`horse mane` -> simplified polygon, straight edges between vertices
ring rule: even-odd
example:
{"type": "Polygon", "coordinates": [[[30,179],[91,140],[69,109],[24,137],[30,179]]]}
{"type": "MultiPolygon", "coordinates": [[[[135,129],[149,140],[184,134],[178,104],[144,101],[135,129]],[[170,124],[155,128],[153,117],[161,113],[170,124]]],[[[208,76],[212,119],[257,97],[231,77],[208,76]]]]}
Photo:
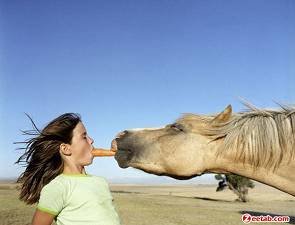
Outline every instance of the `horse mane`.
{"type": "Polygon", "coordinates": [[[295,107],[287,106],[282,106],[277,110],[259,109],[249,104],[246,104],[247,110],[239,113],[233,114],[227,122],[216,124],[212,122],[214,115],[207,115],[185,114],[184,116],[177,120],[177,122],[187,122],[191,124],[193,128],[193,132],[195,132],[205,136],[210,137],[212,141],[222,140],[222,143],[218,151],[218,155],[233,151],[235,152],[235,158],[242,161],[244,163],[249,162],[256,168],[263,165],[266,168],[271,168],[274,170],[279,167],[283,160],[291,161],[295,155],[295,107]]]}

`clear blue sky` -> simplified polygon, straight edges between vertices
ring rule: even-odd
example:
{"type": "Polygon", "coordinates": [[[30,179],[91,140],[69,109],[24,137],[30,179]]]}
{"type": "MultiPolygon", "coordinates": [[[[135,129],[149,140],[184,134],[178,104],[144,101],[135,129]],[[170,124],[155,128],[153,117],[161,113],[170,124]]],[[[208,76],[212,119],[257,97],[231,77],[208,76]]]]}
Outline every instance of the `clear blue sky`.
{"type": "MultiPolygon", "coordinates": [[[[295,104],[295,0],[228,0],[142,1],[24,1],[2,0],[0,6],[0,177],[16,177],[23,169],[13,164],[20,154],[12,142],[25,140],[19,130],[31,129],[31,125],[23,112],[30,114],[40,128],[52,119],[65,112],[77,112],[81,114],[89,133],[95,140],[95,147],[109,147],[110,142],[118,131],[129,128],[158,126],[174,121],[182,112],[211,113],[220,111],[230,102],[236,112],[244,109],[237,98],[242,97],[261,107],[275,107],[274,101],[295,104]]],[[[132,169],[121,170],[113,159],[96,159],[88,171],[109,178],[139,177],[147,175],[132,169]]]]}

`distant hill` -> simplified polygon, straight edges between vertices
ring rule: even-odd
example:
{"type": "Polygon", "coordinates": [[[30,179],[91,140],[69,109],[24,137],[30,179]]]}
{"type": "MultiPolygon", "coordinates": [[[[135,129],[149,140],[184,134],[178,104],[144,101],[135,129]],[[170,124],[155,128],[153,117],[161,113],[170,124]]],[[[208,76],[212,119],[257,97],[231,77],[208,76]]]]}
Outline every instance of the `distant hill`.
{"type": "MultiPolygon", "coordinates": [[[[152,176],[134,177],[125,177],[107,178],[108,182],[114,184],[134,184],[151,185],[172,184],[177,184],[181,185],[188,184],[217,184],[217,182],[214,177],[213,175],[207,175],[199,177],[196,177],[192,179],[188,180],[177,180],[172,178],[159,176],[150,175],[152,176]]],[[[0,178],[0,183],[12,183],[16,182],[17,178],[0,178]]]]}
{"type": "Polygon", "coordinates": [[[17,179],[18,178],[0,178],[0,183],[15,183],[17,179]]]}

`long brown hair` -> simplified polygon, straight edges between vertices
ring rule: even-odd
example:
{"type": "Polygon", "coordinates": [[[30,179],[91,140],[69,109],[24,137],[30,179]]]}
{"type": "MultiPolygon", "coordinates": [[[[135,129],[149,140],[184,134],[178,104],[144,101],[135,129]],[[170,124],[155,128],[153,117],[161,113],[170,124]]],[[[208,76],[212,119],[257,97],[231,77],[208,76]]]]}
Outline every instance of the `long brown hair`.
{"type": "Polygon", "coordinates": [[[52,180],[61,173],[62,173],[64,164],[60,154],[60,144],[64,143],[71,144],[74,129],[79,122],[81,122],[81,118],[78,114],[72,113],[66,113],[51,121],[44,129],[40,131],[35,124],[31,117],[27,115],[31,122],[34,130],[22,131],[24,135],[34,136],[22,142],[14,142],[17,144],[25,144],[26,147],[18,148],[25,151],[16,162],[17,164],[25,165],[25,170],[18,178],[17,182],[21,184],[20,199],[28,204],[32,204],[38,202],[40,195],[41,189],[52,180]]]}

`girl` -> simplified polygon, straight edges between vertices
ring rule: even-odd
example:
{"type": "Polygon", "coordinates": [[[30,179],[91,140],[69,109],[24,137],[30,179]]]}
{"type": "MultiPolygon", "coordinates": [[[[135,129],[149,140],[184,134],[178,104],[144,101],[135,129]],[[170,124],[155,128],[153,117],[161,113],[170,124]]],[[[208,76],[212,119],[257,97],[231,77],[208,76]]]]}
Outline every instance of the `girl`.
{"type": "Polygon", "coordinates": [[[24,131],[25,134],[34,135],[34,137],[24,142],[19,142],[26,144],[25,153],[20,157],[16,163],[24,163],[26,167],[25,171],[18,177],[18,182],[22,183],[20,195],[20,199],[29,204],[38,203],[37,208],[33,217],[32,225],[50,225],[55,219],[57,225],[120,225],[119,218],[112,203],[112,197],[107,183],[103,178],[89,175],[85,173],[85,166],[89,165],[93,162],[93,157],[91,153],[93,149],[93,141],[88,135],[79,115],[72,113],[66,113],[53,120],[40,132],[30,117],[34,130],[30,131],[24,131]]]}

